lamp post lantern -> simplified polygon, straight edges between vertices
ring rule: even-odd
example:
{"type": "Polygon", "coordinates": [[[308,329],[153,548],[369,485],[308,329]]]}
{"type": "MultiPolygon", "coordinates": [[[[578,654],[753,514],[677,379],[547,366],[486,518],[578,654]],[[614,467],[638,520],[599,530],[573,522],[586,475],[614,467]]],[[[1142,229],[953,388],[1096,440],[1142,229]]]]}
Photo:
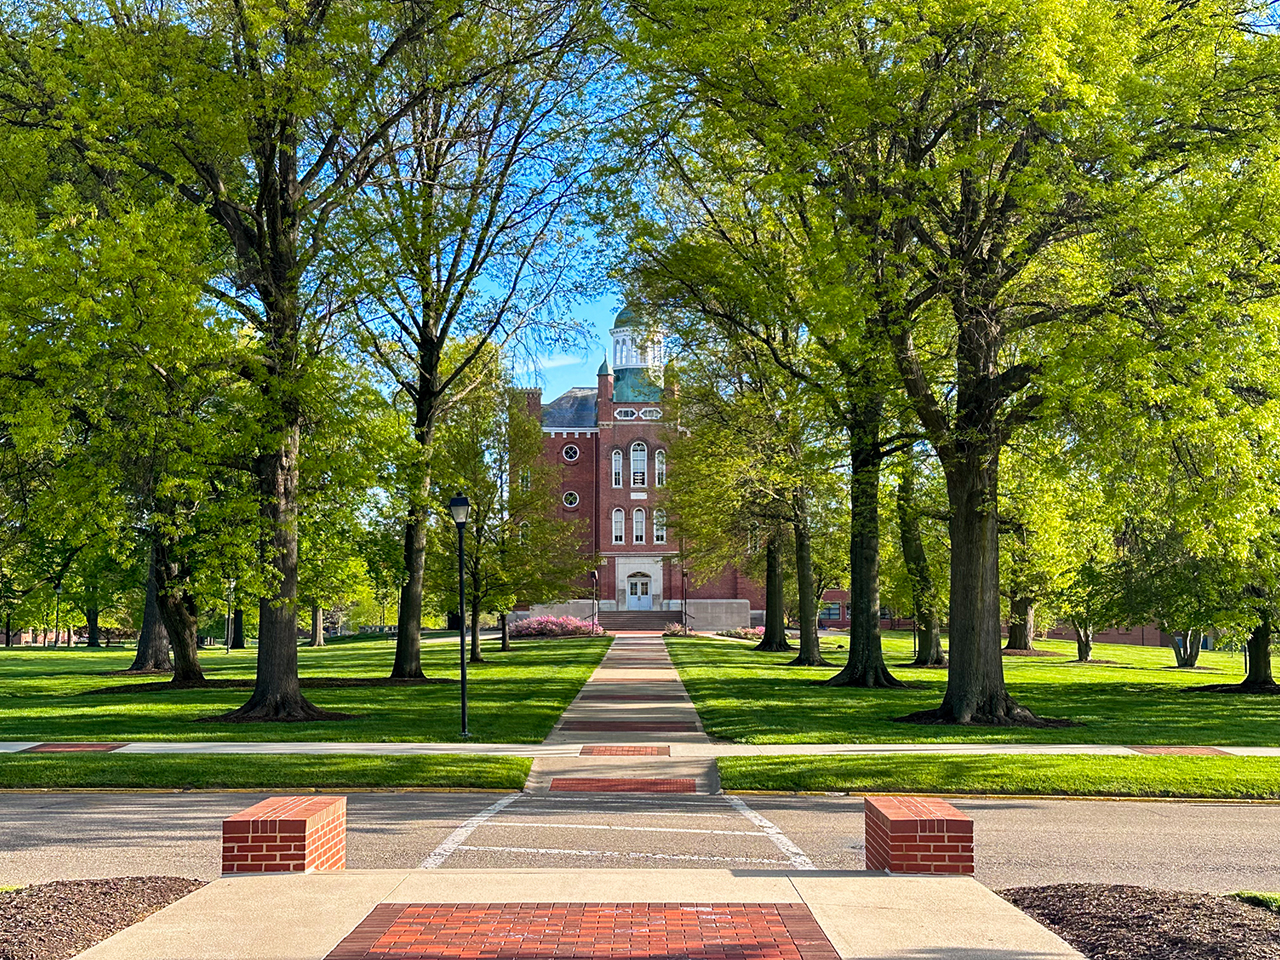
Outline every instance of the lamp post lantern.
{"type": "Polygon", "coordinates": [[[464,532],[470,509],[469,499],[460,495],[450,499],[449,507],[457,528],[458,540],[459,607],[461,703],[461,735],[468,738],[467,679],[467,652],[466,629],[464,544],[464,532]]]}
{"type": "Polygon", "coordinates": [[[60,597],[62,590],[62,585],[61,580],[57,580],[54,585],[55,599],[55,616],[54,647],[56,648],[59,642],[60,636],[60,597]]]}

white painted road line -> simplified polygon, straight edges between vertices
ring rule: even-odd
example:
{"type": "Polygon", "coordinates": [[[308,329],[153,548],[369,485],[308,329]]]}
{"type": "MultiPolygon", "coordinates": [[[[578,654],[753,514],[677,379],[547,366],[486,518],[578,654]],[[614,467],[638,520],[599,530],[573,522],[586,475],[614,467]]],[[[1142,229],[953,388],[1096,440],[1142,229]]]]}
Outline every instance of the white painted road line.
{"type": "Polygon", "coordinates": [[[649,832],[752,836],[767,836],[764,831],[727,830],[687,828],[576,824],[567,824],[543,822],[518,822],[502,821],[492,826],[513,827],[530,827],[542,829],[569,829],[649,832]]]}
{"type": "Polygon", "coordinates": [[[752,809],[739,797],[731,795],[723,795],[726,802],[753,823],[760,827],[778,848],[789,857],[791,868],[798,870],[812,870],[816,869],[810,858],[773,823],[752,809]]]}
{"type": "Polygon", "coordinates": [[[512,803],[521,798],[523,794],[512,794],[504,797],[489,807],[468,819],[448,836],[420,865],[420,869],[437,869],[470,835],[474,830],[512,803]]]}
{"type": "Polygon", "coordinates": [[[455,850],[470,851],[508,853],[524,853],[544,855],[561,855],[633,859],[651,859],[735,863],[765,865],[787,865],[789,861],[743,857],[725,857],[705,855],[686,855],[651,853],[543,848],[458,845],[455,850]]]}

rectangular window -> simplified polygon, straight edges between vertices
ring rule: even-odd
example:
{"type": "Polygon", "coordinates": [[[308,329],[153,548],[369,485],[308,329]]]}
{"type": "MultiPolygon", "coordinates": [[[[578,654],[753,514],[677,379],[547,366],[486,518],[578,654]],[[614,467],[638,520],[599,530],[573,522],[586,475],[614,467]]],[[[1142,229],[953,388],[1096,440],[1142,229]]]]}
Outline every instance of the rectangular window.
{"type": "Polygon", "coordinates": [[[654,538],[653,542],[656,544],[664,544],[667,542],[666,533],[665,512],[661,511],[655,511],[654,518],[654,538]]]}
{"type": "Polygon", "coordinates": [[[643,510],[638,509],[633,512],[633,543],[641,544],[645,542],[645,514],[643,510]]]}
{"type": "Polygon", "coordinates": [[[623,485],[623,453],[619,450],[615,450],[612,455],[612,487],[620,489],[623,485]]]}
{"type": "Polygon", "coordinates": [[[613,512],[613,544],[624,544],[624,514],[623,510],[619,508],[613,512]]]}
{"type": "Polygon", "coordinates": [[[840,620],[841,616],[841,604],[837,602],[827,604],[819,611],[818,618],[823,620],[834,621],[840,620]]]}

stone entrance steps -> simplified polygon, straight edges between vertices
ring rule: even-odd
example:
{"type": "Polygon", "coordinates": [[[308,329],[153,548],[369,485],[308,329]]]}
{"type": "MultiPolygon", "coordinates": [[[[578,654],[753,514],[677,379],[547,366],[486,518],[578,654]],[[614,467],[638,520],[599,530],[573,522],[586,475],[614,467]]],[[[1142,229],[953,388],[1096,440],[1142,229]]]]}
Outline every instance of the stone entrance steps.
{"type": "Polygon", "coordinates": [[[607,631],[613,633],[621,633],[633,631],[661,631],[668,623],[681,622],[681,611],[600,611],[598,615],[598,622],[607,631]]]}

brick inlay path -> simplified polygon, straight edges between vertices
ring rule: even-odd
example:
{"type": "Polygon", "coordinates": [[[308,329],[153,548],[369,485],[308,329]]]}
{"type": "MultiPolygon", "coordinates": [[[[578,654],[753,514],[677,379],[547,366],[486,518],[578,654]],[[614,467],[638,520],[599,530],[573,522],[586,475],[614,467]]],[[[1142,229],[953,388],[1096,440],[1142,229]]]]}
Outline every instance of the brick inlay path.
{"type": "Polygon", "coordinates": [[[541,960],[552,957],[573,960],[611,960],[625,958],[690,958],[694,960],[838,960],[838,955],[806,906],[798,904],[694,903],[513,903],[505,904],[381,904],[328,955],[327,960],[468,960],[487,957],[496,960],[541,960]]]}

